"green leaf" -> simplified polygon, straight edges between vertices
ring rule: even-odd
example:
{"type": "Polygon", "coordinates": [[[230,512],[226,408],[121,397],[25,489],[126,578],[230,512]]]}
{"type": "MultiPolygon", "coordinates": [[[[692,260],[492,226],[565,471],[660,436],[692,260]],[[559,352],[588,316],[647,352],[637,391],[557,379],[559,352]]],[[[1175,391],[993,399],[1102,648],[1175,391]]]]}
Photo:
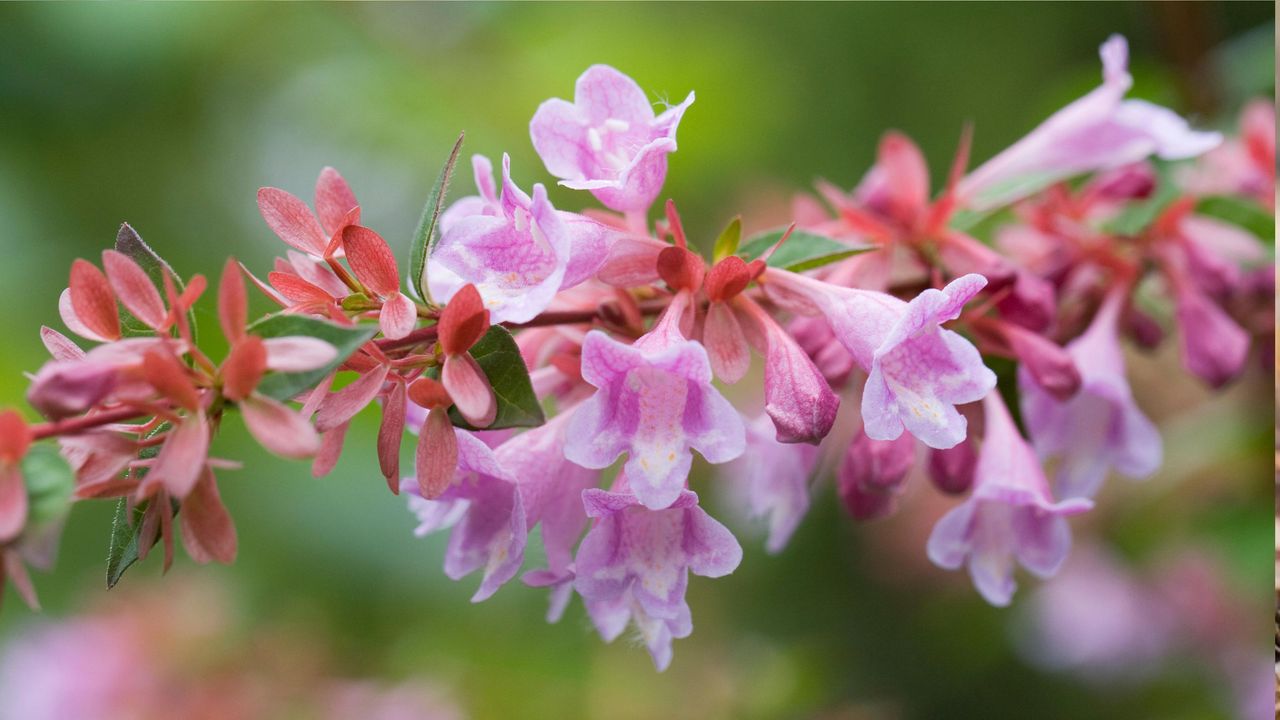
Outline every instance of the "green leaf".
{"type": "MultiPolygon", "coordinates": [[[[167,305],[169,301],[165,295],[163,277],[167,273],[173,281],[176,289],[179,294],[185,289],[185,285],[179,276],[166,261],[155,252],[128,223],[123,223],[118,231],[114,246],[116,251],[126,255],[141,267],[151,279],[167,305]]],[[[128,337],[153,336],[154,332],[121,306],[122,334],[128,337]]],[[[193,339],[197,339],[197,325],[194,311],[189,311],[187,316],[193,339]]]]}
{"type": "Polygon", "coordinates": [[[74,471],[54,446],[41,444],[32,447],[22,461],[22,472],[28,495],[29,504],[28,517],[31,525],[39,525],[62,516],[68,511],[75,485],[74,471]]]}
{"type": "Polygon", "coordinates": [[[139,551],[141,527],[141,520],[147,504],[142,502],[134,508],[131,519],[129,511],[127,498],[120,498],[117,503],[113,520],[107,561],[106,580],[108,589],[112,588],[118,583],[125,571],[139,559],[139,551]]]}
{"type": "Polygon", "coordinates": [[[277,400],[287,400],[313,387],[336,368],[376,334],[379,328],[372,324],[360,324],[353,326],[341,326],[318,318],[294,314],[277,313],[256,322],[248,327],[247,332],[263,338],[273,338],[289,336],[306,336],[326,341],[337,348],[338,354],[334,360],[323,367],[311,371],[294,373],[277,372],[268,374],[258,386],[258,391],[277,400]]]}
{"type": "Polygon", "coordinates": [[[438,237],[438,219],[444,207],[450,181],[459,156],[464,139],[465,133],[461,133],[458,137],[446,163],[442,169],[434,185],[414,235],[410,257],[410,275],[414,288],[422,300],[430,301],[426,280],[426,268],[429,255],[438,237]]]}
{"type": "MultiPolygon", "coordinates": [[[[796,229],[768,260],[766,265],[796,272],[817,268],[876,248],[872,245],[852,245],[840,242],[827,237],[796,229]]],[[[756,259],[779,241],[786,229],[778,229],[749,238],[738,250],[738,254],[748,261],[756,259]]]]}
{"type": "MultiPolygon", "coordinates": [[[[144,502],[137,504],[131,519],[128,513],[128,499],[121,497],[117,503],[109,542],[106,577],[108,590],[114,587],[127,569],[139,560],[141,539],[141,519],[149,503],[144,502]]],[[[150,459],[158,456],[160,445],[149,445],[139,452],[140,459],[150,459]]],[[[165,422],[145,435],[149,439],[169,430],[173,427],[170,422],[165,422]]],[[[144,477],[147,469],[143,468],[137,470],[139,477],[144,477]]],[[[173,503],[173,512],[176,516],[178,510],[178,503],[173,503]]],[[[154,544],[159,538],[154,538],[150,541],[154,544]]]]}
{"type": "Polygon", "coordinates": [[[1057,171],[1045,171],[1036,173],[1026,173],[1002,180],[978,191],[968,198],[966,204],[972,208],[978,208],[979,212],[999,209],[1037,192],[1067,178],[1057,171]]]}
{"type": "Polygon", "coordinates": [[[722,232],[716,240],[713,247],[713,260],[717,262],[736,253],[741,239],[741,216],[736,216],[722,232]]]}
{"type": "Polygon", "coordinates": [[[952,215],[948,224],[950,228],[958,231],[965,232],[969,231],[985,221],[1000,210],[999,208],[984,210],[971,210],[963,209],[955,211],[952,215]]]}
{"type": "MultiPolygon", "coordinates": [[[[517,346],[509,331],[503,327],[494,325],[471,349],[470,353],[484,372],[494,391],[497,402],[496,420],[484,430],[492,430],[515,427],[533,427],[541,425],[546,421],[543,410],[532,388],[526,366],[517,346]]],[[[450,419],[455,426],[470,430],[477,430],[464,420],[455,408],[450,408],[450,419]]],[[[439,368],[432,368],[428,375],[439,378],[439,368]]]]}
{"type": "Polygon", "coordinates": [[[1253,201],[1246,198],[1233,196],[1210,196],[1201,199],[1195,209],[1195,213],[1221,220],[1241,227],[1267,243],[1275,244],[1275,218],[1273,214],[1253,201]]]}

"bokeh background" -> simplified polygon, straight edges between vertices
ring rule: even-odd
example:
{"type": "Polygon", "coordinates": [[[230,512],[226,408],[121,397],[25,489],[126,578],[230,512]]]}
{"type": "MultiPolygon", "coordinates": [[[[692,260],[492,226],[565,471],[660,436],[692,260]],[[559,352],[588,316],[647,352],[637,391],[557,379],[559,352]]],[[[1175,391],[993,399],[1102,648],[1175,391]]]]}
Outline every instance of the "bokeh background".
{"type": "MultiPolygon", "coordinates": [[[[571,95],[574,78],[591,63],[608,62],[633,75],[657,100],[699,93],[681,128],[665,194],[678,199],[690,233],[707,241],[736,213],[757,229],[781,220],[791,197],[820,176],[850,187],[870,165],[880,132],[897,127],[918,140],[940,178],[966,120],[975,125],[974,158],[983,160],[1099,81],[1096,47],[1112,31],[1127,34],[1133,47],[1134,94],[1177,108],[1203,125],[1229,129],[1243,100],[1274,93],[1274,5],[1267,3],[864,4],[0,5],[0,255],[0,406],[23,405],[24,378],[45,360],[37,328],[58,323],[56,301],[73,257],[95,258],[126,219],[182,273],[216,274],[229,253],[261,270],[282,248],[257,215],[254,192],[268,183],[307,197],[320,167],[340,167],[364,206],[364,220],[399,247],[402,264],[420,208],[455,135],[465,129],[468,152],[510,153],[519,184],[551,181],[531,149],[526,124],[541,99],[571,95]]],[[[468,603],[475,579],[452,583],[440,571],[445,537],[413,538],[413,519],[376,473],[373,417],[360,418],[338,470],[324,479],[264,453],[230,422],[214,452],[245,461],[244,471],[223,473],[222,490],[240,531],[240,560],[232,567],[191,568],[235,609],[221,644],[284,633],[322,648],[337,674],[390,682],[427,677],[472,717],[1171,718],[1236,717],[1246,672],[1226,673],[1198,652],[1174,652],[1141,672],[1054,672],[1030,662],[1033,583],[1026,579],[1012,610],[988,608],[960,575],[929,567],[922,551],[930,523],[947,508],[917,481],[897,517],[857,527],[840,514],[830,484],[818,484],[814,510],[783,555],[769,557],[759,536],[705,485],[714,513],[741,530],[746,559],[731,578],[690,583],[696,633],[678,644],[672,669],[659,676],[641,647],[600,642],[576,601],[559,626],[544,625],[545,594],[514,582],[485,604],[468,603]]],[[[1231,628],[1266,663],[1272,380],[1260,369],[1223,395],[1209,395],[1183,374],[1168,348],[1131,358],[1139,400],[1161,423],[1168,447],[1165,471],[1143,484],[1111,481],[1094,513],[1074,524],[1078,538],[1095,538],[1120,565],[1146,575],[1186,554],[1203,559],[1222,588],[1231,628]]],[[[34,616],[11,593],[0,616],[0,646],[36,625],[101,607],[110,503],[74,507],[56,574],[36,578],[46,611],[34,616]]],[[[189,582],[159,582],[155,558],[129,572],[112,596],[190,600],[189,582]]],[[[565,209],[591,205],[588,196],[556,188],[551,199],[565,209]]],[[[200,312],[215,327],[211,302],[200,312]]]]}

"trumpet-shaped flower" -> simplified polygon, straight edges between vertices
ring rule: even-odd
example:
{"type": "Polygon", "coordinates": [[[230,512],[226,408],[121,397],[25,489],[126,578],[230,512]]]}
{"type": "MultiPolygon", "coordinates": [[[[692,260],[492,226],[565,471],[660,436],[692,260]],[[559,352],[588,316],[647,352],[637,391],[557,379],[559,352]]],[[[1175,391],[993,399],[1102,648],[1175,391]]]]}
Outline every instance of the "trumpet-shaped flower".
{"type": "Polygon", "coordinates": [[[474,156],[473,163],[479,195],[458,200],[441,217],[441,238],[434,247],[427,268],[428,289],[436,302],[446,302],[468,282],[478,288],[493,322],[525,322],[544,310],[558,291],[577,285],[593,275],[604,261],[614,232],[602,224],[576,214],[559,212],[549,202],[544,185],[535,184],[532,199],[518,188],[510,177],[510,157],[504,154],[501,195],[496,195],[490,162],[482,156],[474,156]]]}
{"type": "Polygon", "coordinates": [[[869,375],[862,397],[862,413],[866,434],[873,440],[893,440],[900,436],[904,428],[930,447],[948,449],[965,438],[966,421],[954,406],[979,400],[995,386],[996,379],[972,344],[953,331],[940,328],[942,323],[958,317],[965,303],[987,284],[983,277],[969,274],[953,281],[942,290],[928,289],[908,303],[884,293],[834,286],[806,276],[770,268],[761,279],[772,299],[802,314],[822,314],[838,340],[869,375]]]}
{"type": "Polygon", "coordinates": [[[609,66],[595,65],[586,70],[576,81],[574,103],[557,98],[542,103],[529,124],[533,145],[551,174],[561,179],[561,184],[574,189],[589,190],[603,205],[620,212],[644,212],[650,207],[661,190],[667,170],[667,155],[677,149],[675,134],[682,116],[695,97],[692,91],[683,102],[656,116],[642,89],[629,77],[609,66]]]}
{"type": "Polygon", "coordinates": [[[747,424],[747,447],[742,456],[726,465],[721,479],[732,486],[734,494],[745,498],[748,513],[755,518],[768,517],[768,533],[765,546],[768,553],[775,554],[782,552],[810,507],[809,482],[818,462],[820,451],[818,447],[805,443],[783,443],[776,439],[773,420],[764,413],[747,424]]]}
{"type": "Polygon", "coordinates": [[[458,580],[476,570],[483,569],[483,580],[471,601],[484,601],[515,575],[523,561],[527,532],[523,505],[512,475],[502,467],[493,450],[467,431],[457,430],[457,468],[453,482],[435,500],[426,499],[421,493],[418,479],[410,477],[402,480],[401,489],[408,497],[409,508],[417,517],[420,523],[414,534],[420,537],[442,529],[453,528],[445,555],[444,572],[452,580],[458,580]]]}
{"type": "Polygon", "coordinates": [[[935,564],[947,569],[957,569],[967,562],[971,578],[979,593],[994,606],[1008,605],[1016,586],[1013,576],[1015,560],[1041,579],[1054,575],[1066,558],[1072,537],[1065,517],[1091,509],[1093,502],[1084,498],[1071,498],[1055,502],[1050,492],[1049,484],[1031,447],[1023,440],[998,393],[993,392],[984,399],[985,433],[975,472],[974,490],[970,498],[938,520],[928,541],[928,555],[935,564]]]}
{"type": "Polygon", "coordinates": [[[647,508],[666,508],[680,496],[691,466],[693,448],[713,463],[727,462],[739,456],[745,448],[745,430],[739,413],[712,385],[712,373],[705,348],[683,337],[676,327],[686,302],[675,301],[651,332],[629,347],[594,329],[583,341],[581,370],[583,379],[598,390],[578,408],[570,422],[564,454],[572,461],[586,468],[606,468],[624,452],[629,454],[625,468],[636,496],[647,508]]]}
{"type": "Polygon", "coordinates": [[[1123,99],[1133,82],[1128,70],[1128,44],[1123,36],[1113,35],[1100,47],[1104,84],[1054,114],[1023,138],[975,170],[958,185],[963,204],[976,209],[992,208],[1012,202],[1056,182],[1081,173],[1122,166],[1154,155],[1167,160],[1193,158],[1222,143],[1220,133],[1193,131],[1184,119],[1171,110],[1142,100],[1123,99]]]}
{"type": "Polygon", "coordinates": [[[1018,369],[1024,421],[1033,444],[1042,457],[1056,457],[1058,461],[1055,482],[1056,495],[1061,498],[1093,497],[1111,467],[1128,477],[1141,478],[1153,473],[1161,463],[1162,443],[1157,429],[1135,404],[1125,372],[1124,361],[1119,342],[1119,323],[1123,294],[1112,292],[1085,333],[1067,345],[1066,349],[1080,371],[1082,382],[1081,391],[1068,399],[1057,397],[1023,365],[1018,369]]]}
{"type": "MultiPolygon", "coordinates": [[[[590,488],[581,495],[588,516],[598,519],[577,550],[575,586],[605,639],[610,641],[622,631],[628,616],[635,620],[660,671],[666,667],[671,660],[671,638],[685,636],[693,629],[684,598],[689,572],[706,577],[722,577],[734,571],[741,560],[742,549],[733,535],[698,506],[697,494],[683,490],[668,509],[648,510],[630,491],[612,492],[590,488]]],[[[622,478],[618,487],[626,488],[626,476],[622,478]]]]}

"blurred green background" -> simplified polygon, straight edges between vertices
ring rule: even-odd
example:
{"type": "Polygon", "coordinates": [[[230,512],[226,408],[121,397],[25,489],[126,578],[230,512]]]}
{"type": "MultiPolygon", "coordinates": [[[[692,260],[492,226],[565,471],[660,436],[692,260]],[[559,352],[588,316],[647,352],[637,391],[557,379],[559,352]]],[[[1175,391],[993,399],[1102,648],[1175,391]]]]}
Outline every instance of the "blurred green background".
{"type": "MultiPolygon", "coordinates": [[[[791,195],[821,176],[850,187],[870,165],[880,132],[897,127],[917,139],[939,178],[966,120],[975,123],[974,159],[983,160],[1099,81],[1096,47],[1110,32],[1123,32],[1132,42],[1136,94],[1180,109],[1202,124],[1229,128],[1245,96],[1273,93],[1274,6],[1269,3],[837,4],[386,4],[0,5],[0,281],[9,310],[0,314],[0,406],[23,405],[24,377],[46,359],[36,334],[41,323],[60,327],[55,304],[73,257],[96,258],[126,219],[183,274],[215,275],[229,253],[262,270],[283,248],[258,217],[253,194],[260,185],[277,185],[307,198],[320,167],[340,167],[364,206],[364,221],[396,244],[403,264],[420,207],[455,135],[467,131],[466,152],[511,153],[517,183],[551,182],[528,142],[527,121],[543,98],[571,97],[574,79],[589,63],[606,62],[630,74],[657,99],[699,94],[683,124],[664,195],[677,198],[691,234],[708,239],[735,213],[757,228],[782,219],[791,195]]],[[[576,600],[559,627],[544,624],[545,593],[512,583],[486,604],[467,603],[476,581],[449,582],[440,571],[445,536],[417,540],[403,502],[387,493],[374,461],[375,417],[364,416],[348,437],[348,451],[335,473],[321,480],[260,450],[233,421],[215,445],[215,454],[245,460],[245,470],[223,473],[221,483],[241,536],[238,564],[199,570],[228,584],[246,611],[244,633],[277,626],[328,639],[347,674],[397,679],[422,674],[444,682],[473,717],[1226,718],[1232,705],[1222,681],[1194,663],[1177,665],[1148,682],[1099,687],[1030,669],[1011,650],[1011,612],[986,607],[961,574],[930,569],[922,554],[929,523],[945,508],[915,492],[892,520],[856,527],[839,513],[829,484],[819,485],[814,510],[784,554],[769,558],[758,536],[744,530],[745,561],[733,577],[690,583],[696,633],[675,645],[675,663],[659,676],[641,647],[598,640],[576,600]]],[[[1270,382],[1262,372],[1213,400],[1182,375],[1167,352],[1135,359],[1137,393],[1166,429],[1169,471],[1143,485],[1112,481],[1093,517],[1074,525],[1081,534],[1106,535],[1137,563],[1172,545],[1198,547],[1221,558],[1243,605],[1257,610],[1258,653],[1265,653],[1269,532],[1270,382]]],[[[72,614],[100,600],[111,506],[75,507],[56,574],[36,577],[48,617],[72,614]]],[[[0,616],[0,641],[34,620],[11,593],[0,616]]],[[[589,196],[555,188],[551,199],[564,209],[592,206],[589,196]]],[[[143,584],[160,571],[154,558],[129,573],[122,585],[143,584]]],[[[712,497],[714,515],[733,517],[712,497]]],[[[215,327],[208,297],[201,313],[215,327]]]]}

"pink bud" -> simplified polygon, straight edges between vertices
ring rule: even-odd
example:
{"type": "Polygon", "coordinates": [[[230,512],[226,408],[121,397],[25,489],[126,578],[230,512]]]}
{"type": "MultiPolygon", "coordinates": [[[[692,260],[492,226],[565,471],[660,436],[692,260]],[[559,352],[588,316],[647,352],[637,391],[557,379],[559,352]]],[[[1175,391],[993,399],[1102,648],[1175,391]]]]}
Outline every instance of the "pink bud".
{"type": "Polygon", "coordinates": [[[838,489],[848,511],[857,520],[870,520],[890,514],[896,505],[896,497],[914,461],[916,440],[910,434],[904,433],[897,439],[887,441],[873,440],[861,430],[847,450],[838,473],[838,489]]]}
{"type": "Polygon", "coordinates": [[[971,442],[967,440],[951,448],[943,450],[931,449],[928,462],[928,473],[935,486],[944,493],[956,495],[964,493],[972,486],[977,457],[971,442]]]}
{"type": "Polygon", "coordinates": [[[57,419],[83,413],[107,397],[116,387],[119,378],[117,368],[110,364],[85,361],[52,361],[42,367],[33,380],[27,394],[28,402],[43,415],[52,419],[57,419]]]}
{"type": "Polygon", "coordinates": [[[1201,378],[1214,388],[1222,387],[1240,374],[1246,361],[1249,344],[1249,335],[1218,306],[1202,293],[1185,284],[1177,296],[1176,316],[1181,329],[1181,342],[1183,361],[1188,370],[1201,378]]]}
{"type": "Polygon", "coordinates": [[[1074,361],[1064,348],[1042,336],[1020,326],[998,320],[985,320],[981,325],[984,331],[994,333],[1030,372],[1037,384],[1059,400],[1069,399],[1080,389],[1081,376],[1074,361]]]}

